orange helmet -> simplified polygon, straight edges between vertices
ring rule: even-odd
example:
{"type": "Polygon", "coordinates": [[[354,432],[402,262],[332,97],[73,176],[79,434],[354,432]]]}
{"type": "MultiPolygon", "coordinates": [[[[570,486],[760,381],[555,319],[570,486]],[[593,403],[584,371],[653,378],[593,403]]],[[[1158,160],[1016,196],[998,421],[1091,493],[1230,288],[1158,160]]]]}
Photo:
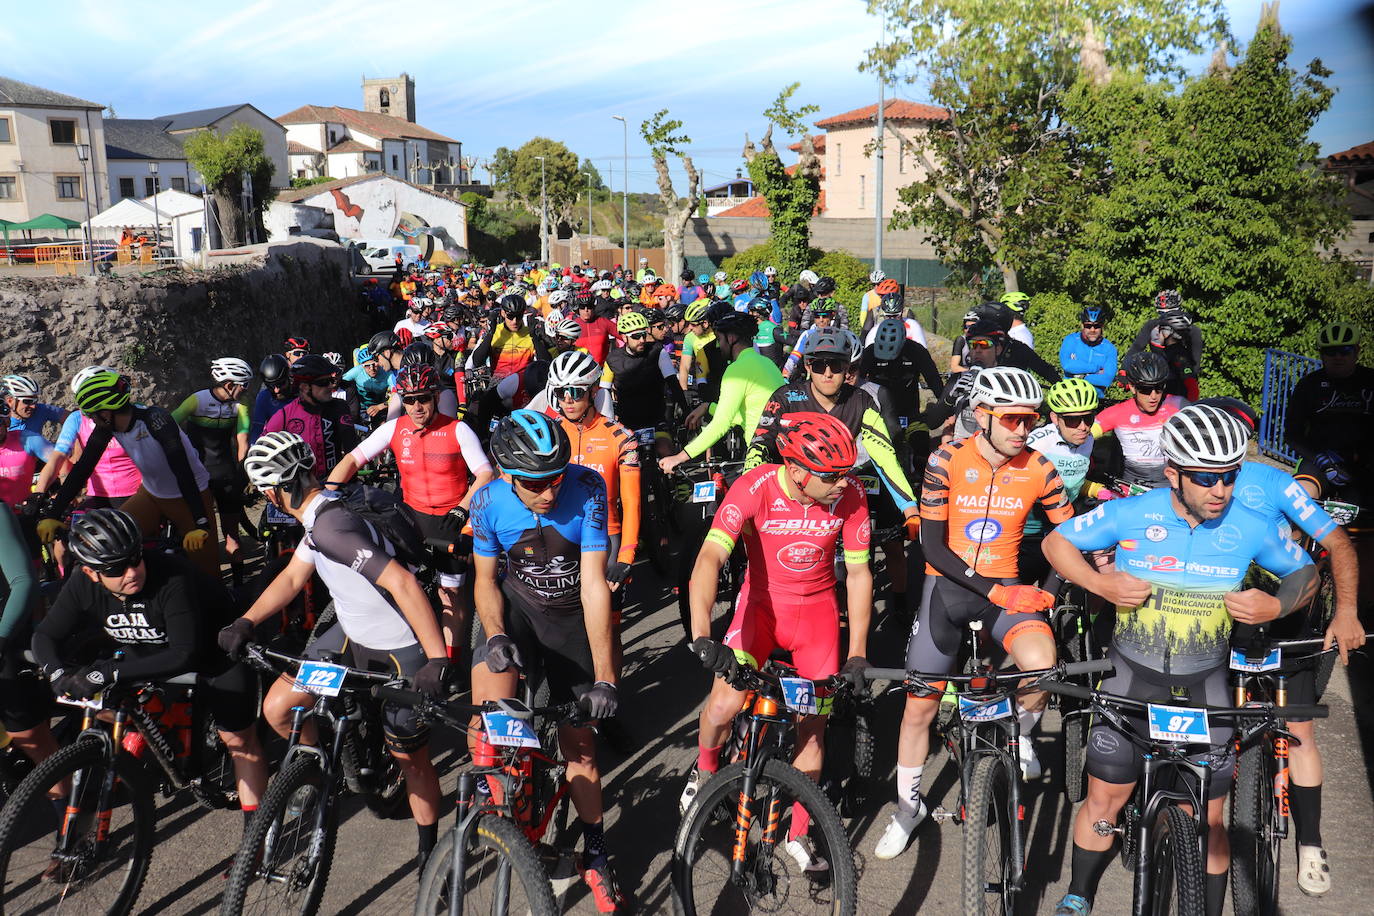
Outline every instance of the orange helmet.
{"type": "Polygon", "coordinates": [[[879,297],[899,292],[899,285],[894,279],[888,278],[881,281],[876,285],[875,291],[879,297]]]}

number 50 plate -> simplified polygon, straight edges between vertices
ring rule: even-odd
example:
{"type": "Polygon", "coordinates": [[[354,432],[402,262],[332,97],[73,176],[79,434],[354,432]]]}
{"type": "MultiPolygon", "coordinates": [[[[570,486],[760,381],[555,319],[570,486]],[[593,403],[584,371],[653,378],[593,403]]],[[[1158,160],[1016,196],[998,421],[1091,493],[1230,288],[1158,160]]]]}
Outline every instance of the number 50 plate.
{"type": "Polygon", "coordinates": [[[337,696],[340,692],[348,669],[343,666],[314,661],[306,661],[301,664],[294,685],[295,689],[325,696],[337,696]]]}
{"type": "Polygon", "coordinates": [[[1210,743],[1210,735],[1206,710],[1176,706],[1149,704],[1147,708],[1147,715],[1150,739],[1154,740],[1181,743],[1210,743]]]}

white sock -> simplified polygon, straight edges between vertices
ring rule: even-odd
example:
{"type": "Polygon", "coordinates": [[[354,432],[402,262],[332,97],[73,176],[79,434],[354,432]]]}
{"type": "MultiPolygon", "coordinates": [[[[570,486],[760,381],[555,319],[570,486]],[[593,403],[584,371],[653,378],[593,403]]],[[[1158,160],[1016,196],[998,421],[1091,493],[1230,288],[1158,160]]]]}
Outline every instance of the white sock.
{"type": "Polygon", "coordinates": [[[1020,733],[1023,738],[1029,737],[1031,733],[1040,721],[1043,715],[1043,709],[1037,711],[1033,711],[1026,709],[1018,704],[1017,711],[1020,733]]]}
{"type": "Polygon", "coordinates": [[[924,766],[908,767],[897,764],[897,804],[900,812],[909,817],[915,816],[920,808],[920,800],[919,791],[924,766]]]}

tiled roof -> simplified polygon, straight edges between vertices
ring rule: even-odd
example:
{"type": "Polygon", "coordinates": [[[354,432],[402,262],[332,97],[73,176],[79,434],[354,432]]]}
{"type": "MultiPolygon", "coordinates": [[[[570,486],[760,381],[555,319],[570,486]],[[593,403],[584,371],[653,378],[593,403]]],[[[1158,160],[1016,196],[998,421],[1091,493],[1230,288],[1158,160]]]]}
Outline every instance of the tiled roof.
{"type": "Polygon", "coordinates": [[[339,123],[380,139],[418,139],[452,143],[457,141],[400,118],[382,114],[334,106],[304,105],[275,119],[282,124],[307,124],[331,122],[339,123]]]}
{"type": "Polygon", "coordinates": [[[1351,148],[1331,154],[1327,160],[1333,163],[1350,163],[1362,160],[1374,159],[1374,142],[1368,142],[1351,148]]]}
{"type": "MultiPolygon", "coordinates": [[[[716,214],[711,218],[728,218],[735,217],[758,218],[768,218],[771,213],[764,197],[760,195],[751,198],[740,204],[716,214]]],[[[819,216],[824,212],[826,199],[825,191],[821,190],[812,215],[819,216]]]]}
{"type": "Polygon", "coordinates": [[[306,155],[319,153],[320,152],[297,141],[289,140],[287,144],[287,151],[289,155],[306,155]]]}
{"type": "Polygon", "coordinates": [[[245,102],[211,108],[171,114],[161,116],[155,120],[170,122],[166,129],[170,131],[190,130],[207,128],[219,120],[245,106],[245,102]]]}
{"type": "Polygon", "coordinates": [[[182,160],[186,157],[179,138],[167,133],[165,127],[167,121],[157,120],[123,119],[103,119],[103,125],[107,159],[182,160]]]}
{"type": "Polygon", "coordinates": [[[47,89],[6,77],[0,76],[0,104],[49,107],[66,107],[102,109],[106,106],[47,89]]]}
{"type": "MultiPolygon", "coordinates": [[[[814,151],[818,155],[823,155],[826,147],[826,134],[816,134],[811,137],[814,151]]],[[[801,147],[801,141],[792,144],[788,147],[791,151],[800,153],[801,147]]]]}
{"type": "Polygon", "coordinates": [[[381,152],[377,147],[367,145],[359,141],[350,138],[342,141],[329,148],[328,153],[338,153],[381,152]]]}
{"type": "MultiPolygon", "coordinates": [[[[884,118],[891,120],[912,120],[943,121],[949,118],[946,110],[938,107],[899,99],[887,100],[884,107],[884,118]]],[[[874,122],[878,106],[874,104],[815,122],[816,127],[826,130],[838,127],[874,122]]]]}

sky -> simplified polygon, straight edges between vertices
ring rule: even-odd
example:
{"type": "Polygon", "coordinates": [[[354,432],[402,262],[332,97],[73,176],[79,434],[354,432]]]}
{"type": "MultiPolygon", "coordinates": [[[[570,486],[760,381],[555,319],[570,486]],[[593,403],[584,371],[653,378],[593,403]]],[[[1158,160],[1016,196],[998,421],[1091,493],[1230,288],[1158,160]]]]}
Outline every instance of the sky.
{"type": "MultiPolygon", "coordinates": [[[[684,122],[694,159],[708,186],[735,176],[746,134],[756,140],[767,125],[761,113],[784,85],[802,83],[793,101],[821,106],[815,120],[877,102],[876,82],[856,67],[882,31],[861,0],[699,0],[673,5],[639,0],[526,0],[493,16],[494,5],[438,0],[425,4],[380,4],[373,0],[335,0],[328,4],[204,0],[195,4],[71,0],[57,18],[37,4],[24,4],[0,19],[0,74],[112,106],[121,118],[143,118],[246,101],[273,117],[307,104],[361,108],[361,79],[409,73],[416,81],[417,123],[463,142],[464,154],[485,162],[499,146],[517,147],[535,135],[552,137],[593,162],[616,191],[622,187],[624,134],[617,113],[628,120],[630,191],[654,191],[654,172],[637,126],[662,107],[684,122]],[[437,24],[422,23],[418,9],[437,24]]],[[[1289,65],[1299,67],[1318,55],[1334,73],[1328,82],[1340,91],[1313,133],[1327,153],[1374,140],[1374,0],[1283,0],[1279,18],[1295,42],[1289,65]]],[[[1259,0],[1227,0],[1234,34],[1246,42],[1259,19],[1259,0]]],[[[888,95],[925,102],[919,86],[902,84],[888,95]]],[[[1200,71],[1210,54],[1190,61],[1200,71]]]]}

